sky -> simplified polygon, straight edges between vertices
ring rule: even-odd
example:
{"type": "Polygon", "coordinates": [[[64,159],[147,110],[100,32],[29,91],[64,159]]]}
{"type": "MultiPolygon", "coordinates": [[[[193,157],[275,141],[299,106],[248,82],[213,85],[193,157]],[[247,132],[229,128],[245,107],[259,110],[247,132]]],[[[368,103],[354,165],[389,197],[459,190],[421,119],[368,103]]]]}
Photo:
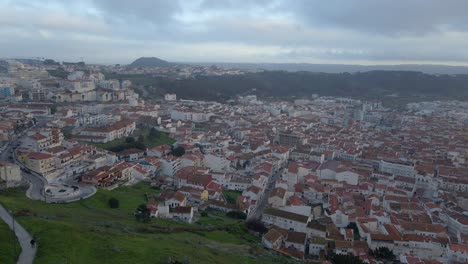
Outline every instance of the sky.
{"type": "Polygon", "coordinates": [[[76,61],[83,60],[89,63],[126,64],[139,57],[152,56],[175,62],[242,62],[265,63],[303,63],[374,64],[431,64],[468,65],[468,0],[251,0],[48,0],[0,0],[0,57],[43,57],[63,61],[76,61]]]}

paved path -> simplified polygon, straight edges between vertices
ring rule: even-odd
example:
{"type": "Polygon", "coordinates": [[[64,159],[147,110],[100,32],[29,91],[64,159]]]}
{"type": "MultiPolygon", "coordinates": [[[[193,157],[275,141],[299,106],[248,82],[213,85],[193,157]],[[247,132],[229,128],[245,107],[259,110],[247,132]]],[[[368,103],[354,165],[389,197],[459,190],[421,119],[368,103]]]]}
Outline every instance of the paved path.
{"type": "MultiPolygon", "coordinates": [[[[17,264],[32,264],[37,250],[37,247],[32,248],[30,242],[32,238],[28,232],[20,225],[15,221],[14,224],[14,228],[16,236],[21,246],[22,250],[17,262],[17,264]]],[[[13,230],[13,221],[12,217],[1,204],[0,207],[0,218],[7,223],[9,227],[13,230]]]]}

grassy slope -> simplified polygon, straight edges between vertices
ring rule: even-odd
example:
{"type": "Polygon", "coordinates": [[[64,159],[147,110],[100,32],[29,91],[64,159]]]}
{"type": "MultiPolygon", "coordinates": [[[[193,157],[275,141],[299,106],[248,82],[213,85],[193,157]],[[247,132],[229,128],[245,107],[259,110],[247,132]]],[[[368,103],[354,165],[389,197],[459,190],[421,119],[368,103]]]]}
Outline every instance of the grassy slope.
{"type": "Polygon", "coordinates": [[[13,232],[6,223],[0,220],[0,263],[5,264],[11,264],[15,263],[21,251],[21,248],[13,232]],[[16,254],[15,251],[15,246],[16,248],[16,254]]]}
{"type": "Polygon", "coordinates": [[[0,195],[0,200],[5,207],[15,210],[27,209],[32,212],[32,216],[18,217],[18,221],[38,240],[39,246],[36,263],[100,263],[159,263],[164,262],[170,257],[182,261],[187,258],[192,263],[286,263],[286,259],[275,254],[262,249],[259,243],[259,239],[247,233],[241,221],[229,219],[218,213],[203,218],[200,224],[189,225],[168,220],[154,219],[149,223],[140,223],[135,220],[132,214],[133,210],[140,204],[144,202],[144,195],[158,192],[143,184],[139,184],[133,187],[122,187],[112,191],[101,190],[94,196],[86,200],[68,204],[45,204],[41,202],[28,200],[21,190],[10,191],[7,195],[0,195]],[[120,209],[109,209],[107,203],[110,197],[120,199],[120,209]]]}

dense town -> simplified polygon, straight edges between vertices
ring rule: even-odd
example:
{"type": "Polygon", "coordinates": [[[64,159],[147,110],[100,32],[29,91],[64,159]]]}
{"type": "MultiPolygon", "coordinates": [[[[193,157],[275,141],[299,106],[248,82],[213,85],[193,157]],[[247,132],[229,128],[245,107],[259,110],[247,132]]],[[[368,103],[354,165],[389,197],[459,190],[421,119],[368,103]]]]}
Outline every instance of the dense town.
{"type": "MultiPolygon", "coordinates": [[[[139,96],[130,80],[107,79],[100,67],[75,64],[61,65],[68,75],[64,78],[54,77],[47,71],[59,67],[30,65],[16,61],[8,61],[8,71],[0,76],[0,140],[4,143],[1,147],[0,177],[2,186],[14,187],[28,181],[31,185],[26,194],[29,198],[50,203],[72,202],[91,197],[100,187],[111,190],[122,186],[145,182],[163,191],[146,203],[152,217],[192,223],[207,209],[242,214],[247,221],[261,223],[266,229],[260,234],[262,246],[298,260],[325,260],[328,254],[354,255],[366,263],[377,263],[376,253],[388,248],[401,263],[468,263],[468,103],[459,101],[411,102],[403,112],[384,107],[380,102],[369,102],[356,99],[312,95],[308,98],[291,101],[266,101],[254,95],[242,95],[227,103],[197,101],[180,99],[176,94],[167,93],[158,101],[149,101],[139,96]]],[[[196,66],[168,73],[164,70],[129,70],[119,66],[108,66],[114,72],[130,74],[177,74],[181,78],[189,78],[193,73],[226,74],[242,74],[238,71],[196,66]]]]}

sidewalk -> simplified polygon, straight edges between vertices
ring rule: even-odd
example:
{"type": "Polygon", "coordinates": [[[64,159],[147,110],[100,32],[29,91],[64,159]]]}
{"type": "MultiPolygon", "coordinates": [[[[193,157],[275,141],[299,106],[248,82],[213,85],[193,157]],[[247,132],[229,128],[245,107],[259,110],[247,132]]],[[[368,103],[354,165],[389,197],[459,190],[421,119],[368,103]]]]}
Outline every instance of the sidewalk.
{"type": "MultiPolygon", "coordinates": [[[[17,262],[19,264],[32,264],[36,253],[37,247],[32,248],[30,242],[32,238],[28,232],[20,225],[15,221],[14,225],[15,229],[15,233],[18,240],[21,246],[22,250],[17,262]]],[[[9,227],[13,230],[13,226],[12,217],[1,204],[0,207],[0,218],[7,223],[9,227]]]]}

